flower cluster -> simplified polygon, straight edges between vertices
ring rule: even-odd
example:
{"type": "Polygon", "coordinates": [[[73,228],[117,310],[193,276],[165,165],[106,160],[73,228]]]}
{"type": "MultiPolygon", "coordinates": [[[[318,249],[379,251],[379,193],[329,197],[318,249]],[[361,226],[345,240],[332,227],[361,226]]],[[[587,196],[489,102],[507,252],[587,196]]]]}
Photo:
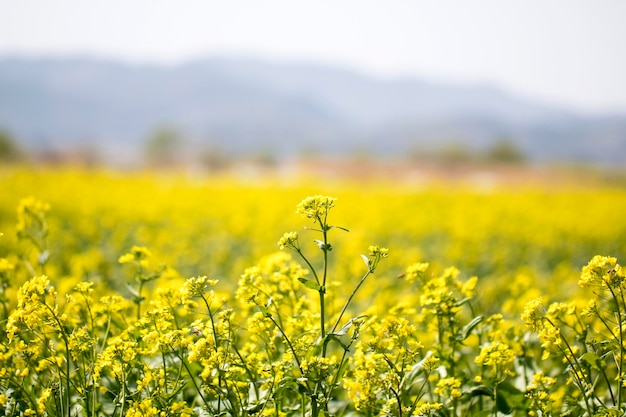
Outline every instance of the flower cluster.
{"type": "Polygon", "coordinates": [[[580,288],[592,290],[591,297],[585,301],[553,302],[546,306],[540,297],[528,303],[522,315],[523,322],[536,334],[540,344],[542,365],[554,363],[550,359],[567,364],[567,379],[559,381],[555,378],[564,376],[554,374],[547,376],[547,368],[539,366],[535,379],[528,387],[528,395],[536,412],[547,414],[559,412],[555,404],[571,409],[571,404],[566,403],[568,397],[577,398],[579,412],[591,415],[615,415],[623,412],[626,376],[623,359],[625,351],[623,322],[626,312],[623,282],[625,277],[615,257],[595,256],[582,269],[579,282],[580,288]]]}
{"type": "Polygon", "coordinates": [[[617,259],[613,257],[601,256],[598,255],[593,257],[589,263],[583,268],[579,282],[580,287],[600,287],[616,289],[622,286],[626,278],[622,270],[621,266],[617,263],[617,259]]]}
{"type": "MultiPolygon", "coordinates": [[[[402,275],[405,279],[390,279],[379,264],[390,260],[388,248],[371,244],[359,259],[356,247],[339,238],[346,229],[329,225],[329,213],[337,199],[319,195],[301,201],[296,212],[320,226],[283,234],[277,245],[286,251],[255,257],[256,263],[244,271],[237,283],[197,275],[186,279],[160,261],[159,251],[136,245],[123,255],[96,256],[86,249],[61,262],[49,257],[73,247],[69,237],[61,237],[48,253],[48,205],[31,199],[21,202],[18,219],[19,243],[0,258],[1,295],[0,346],[0,415],[31,416],[232,416],[320,416],[558,415],[622,415],[626,409],[624,273],[614,257],[596,256],[580,271],[581,296],[533,298],[520,317],[497,311],[500,305],[489,296],[490,286],[456,268],[423,262],[411,264],[402,275]],[[356,261],[343,260],[354,250],[356,261]],[[304,239],[305,232],[317,239],[304,239]]],[[[533,277],[516,273],[514,283],[521,298],[530,299],[533,277]]],[[[225,251],[236,249],[235,245],[224,248],[211,247],[210,255],[219,261],[225,251]]]]}
{"type": "Polygon", "coordinates": [[[306,218],[312,219],[315,221],[325,221],[331,208],[335,207],[335,201],[338,199],[331,197],[319,195],[306,198],[297,205],[296,213],[306,218]]]}

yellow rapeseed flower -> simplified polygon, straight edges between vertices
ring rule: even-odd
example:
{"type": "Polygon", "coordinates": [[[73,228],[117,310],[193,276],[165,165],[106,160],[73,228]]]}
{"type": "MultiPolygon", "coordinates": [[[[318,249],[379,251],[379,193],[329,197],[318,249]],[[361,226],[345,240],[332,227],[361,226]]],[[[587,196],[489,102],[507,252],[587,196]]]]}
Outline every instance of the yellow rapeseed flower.
{"type": "Polygon", "coordinates": [[[6,258],[0,258],[0,273],[3,273],[11,271],[14,269],[14,265],[9,262],[6,258]]]}
{"type": "Polygon", "coordinates": [[[313,219],[317,221],[325,221],[327,215],[330,209],[334,207],[337,199],[332,197],[320,195],[307,197],[297,205],[296,213],[306,218],[313,219]]]}

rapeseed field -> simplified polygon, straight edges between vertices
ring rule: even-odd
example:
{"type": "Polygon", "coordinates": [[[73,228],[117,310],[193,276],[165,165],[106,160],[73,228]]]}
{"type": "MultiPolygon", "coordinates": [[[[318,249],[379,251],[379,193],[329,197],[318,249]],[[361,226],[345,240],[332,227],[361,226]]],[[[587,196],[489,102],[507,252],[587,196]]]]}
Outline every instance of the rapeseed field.
{"type": "Polygon", "coordinates": [[[344,180],[331,183],[309,179],[209,177],[143,172],[120,172],[64,168],[9,168],[0,173],[0,416],[382,416],[623,415],[626,410],[625,330],[626,312],[626,274],[616,259],[626,253],[626,193],[619,186],[539,186],[478,188],[445,184],[414,185],[408,182],[344,180]]]}

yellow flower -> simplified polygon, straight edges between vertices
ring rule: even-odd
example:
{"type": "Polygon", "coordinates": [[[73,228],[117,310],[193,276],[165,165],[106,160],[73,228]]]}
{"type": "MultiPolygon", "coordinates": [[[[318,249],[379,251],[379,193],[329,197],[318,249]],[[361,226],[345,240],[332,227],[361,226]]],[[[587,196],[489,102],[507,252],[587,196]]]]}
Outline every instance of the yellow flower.
{"type": "Polygon", "coordinates": [[[368,248],[369,252],[369,256],[379,257],[384,258],[388,257],[388,248],[380,247],[376,245],[370,245],[368,248]]]}
{"type": "Polygon", "coordinates": [[[264,281],[261,268],[258,265],[253,267],[247,268],[241,276],[236,292],[236,297],[243,303],[248,303],[254,301],[255,297],[259,294],[261,285],[264,281]]]}
{"type": "Polygon", "coordinates": [[[46,409],[46,403],[51,396],[52,394],[52,390],[48,388],[45,388],[41,393],[38,399],[37,400],[37,409],[40,414],[44,413],[46,409]]]}
{"type": "Polygon", "coordinates": [[[327,377],[333,373],[336,368],[336,361],[334,358],[312,357],[313,358],[302,360],[301,367],[304,372],[306,377],[312,381],[316,381],[321,380],[327,377]]]}
{"type": "Polygon", "coordinates": [[[152,256],[151,252],[145,247],[133,246],[129,252],[121,256],[118,260],[119,263],[122,264],[133,262],[139,263],[144,268],[146,265],[146,260],[152,256]]]}
{"type": "Polygon", "coordinates": [[[81,282],[74,287],[74,290],[80,293],[89,294],[93,293],[93,283],[91,282],[81,282]]]}
{"type": "Polygon", "coordinates": [[[521,317],[525,324],[529,327],[534,331],[538,331],[542,326],[544,315],[542,311],[543,307],[543,300],[542,296],[528,302],[525,307],[521,317]]]}
{"type": "Polygon", "coordinates": [[[334,207],[334,204],[337,199],[332,197],[319,195],[306,198],[299,203],[295,212],[306,218],[310,218],[315,220],[324,222],[330,209],[334,207]]]}
{"type": "Polygon", "coordinates": [[[159,411],[153,404],[152,400],[150,398],[146,398],[138,402],[133,402],[130,407],[126,413],[125,417],[155,417],[159,415],[159,411]]]}
{"type": "Polygon", "coordinates": [[[512,363],[515,358],[513,351],[506,343],[498,342],[494,342],[481,348],[479,354],[474,361],[479,365],[484,366],[490,366],[495,368],[512,363]]]}
{"type": "Polygon", "coordinates": [[[292,248],[299,251],[298,237],[298,233],[294,231],[290,232],[287,232],[279,239],[278,244],[281,250],[287,248],[292,248]]]}
{"type": "Polygon", "coordinates": [[[447,378],[442,378],[438,381],[434,390],[435,394],[452,399],[457,399],[462,396],[461,385],[462,385],[460,380],[456,378],[452,377],[445,377],[447,378]]]}
{"type": "Polygon", "coordinates": [[[69,335],[69,344],[68,344],[72,358],[76,361],[80,353],[87,352],[92,348],[93,344],[93,340],[91,336],[87,330],[83,327],[76,329],[69,335]]]}
{"type": "Polygon", "coordinates": [[[50,204],[35,200],[32,196],[21,200],[18,205],[17,212],[18,221],[16,228],[19,237],[23,237],[26,232],[26,229],[35,228],[40,230],[45,228],[45,218],[46,214],[50,209],[50,204]]]}
{"type": "Polygon", "coordinates": [[[583,267],[580,279],[578,283],[581,287],[594,286],[607,286],[615,287],[620,285],[624,280],[624,276],[621,271],[621,267],[617,263],[617,259],[613,257],[595,255],[588,263],[585,267],[583,267]]]}
{"type": "Polygon", "coordinates": [[[203,295],[216,285],[220,280],[206,278],[208,276],[200,276],[198,277],[194,277],[187,279],[183,285],[183,289],[187,292],[188,296],[193,297],[199,297],[203,295]]]}
{"type": "Polygon", "coordinates": [[[388,258],[388,250],[389,249],[373,245],[368,246],[369,254],[369,258],[364,257],[364,261],[365,260],[370,272],[374,272],[378,264],[382,258],[388,258]]]}
{"type": "Polygon", "coordinates": [[[3,258],[0,258],[0,273],[3,273],[11,271],[14,269],[14,265],[10,263],[7,259],[3,258]]]}
{"type": "Polygon", "coordinates": [[[120,264],[124,264],[132,262],[134,259],[134,258],[133,254],[129,253],[127,253],[119,257],[118,261],[120,264]]]}
{"type": "Polygon", "coordinates": [[[426,272],[429,267],[429,263],[415,263],[407,268],[405,274],[406,280],[411,283],[417,280],[422,281],[426,281],[426,272]]]}
{"type": "Polygon", "coordinates": [[[474,276],[470,278],[464,283],[463,284],[461,288],[461,292],[464,296],[469,298],[473,296],[478,280],[479,279],[475,276],[474,276]]]}
{"type": "Polygon", "coordinates": [[[414,415],[418,416],[427,415],[432,415],[443,408],[443,404],[435,402],[424,402],[420,401],[417,405],[416,410],[414,415]]]}
{"type": "Polygon", "coordinates": [[[18,294],[18,307],[23,308],[31,304],[37,304],[42,301],[46,294],[52,291],[52,287],[49,286],[50,283],[48,277],[44,275],[34,277],[30,280],[24,283],[20,288],[18,294]]]}

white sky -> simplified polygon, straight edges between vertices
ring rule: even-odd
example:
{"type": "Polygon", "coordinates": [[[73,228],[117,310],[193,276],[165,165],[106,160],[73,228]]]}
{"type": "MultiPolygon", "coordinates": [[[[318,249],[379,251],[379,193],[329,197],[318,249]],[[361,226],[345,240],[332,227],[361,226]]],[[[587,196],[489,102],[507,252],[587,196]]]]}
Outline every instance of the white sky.
{"type": "Polygon", "coordinates": [[[626,112],[626,1],[620,0],[337,0],[177,0],[0,0],[0,55],[53,55],[86,54],[134,62],[175,64],[210,55],[247,55],[283,60],[301,60],[334,64],[381,76],[410,75],[453,81],[494,83],[517,93],[589,112],[615,111],[626,112]]]}

